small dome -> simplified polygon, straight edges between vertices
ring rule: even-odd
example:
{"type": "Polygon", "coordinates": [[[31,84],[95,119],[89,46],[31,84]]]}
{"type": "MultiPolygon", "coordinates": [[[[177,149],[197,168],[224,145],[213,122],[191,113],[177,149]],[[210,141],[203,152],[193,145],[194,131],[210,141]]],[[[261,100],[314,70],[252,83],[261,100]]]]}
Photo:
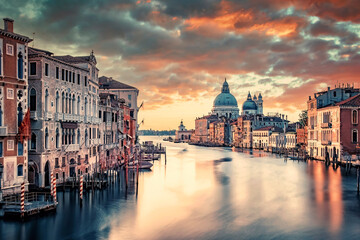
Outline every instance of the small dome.
{"type": "Polygon", "coordinates": [[[257,106],[255,102],[252,100],[246,100],[243,104],[243,105],[242,109],[245,110],[257,110],[257,106]]]}
{"type": "Polygon", "coordinates": [[[252,100],[250,92],[249,93],[247,99],[243,104],[243,105],[242,109],[245,110],[257,110],[257,106],[255,102],[252,100]]]}

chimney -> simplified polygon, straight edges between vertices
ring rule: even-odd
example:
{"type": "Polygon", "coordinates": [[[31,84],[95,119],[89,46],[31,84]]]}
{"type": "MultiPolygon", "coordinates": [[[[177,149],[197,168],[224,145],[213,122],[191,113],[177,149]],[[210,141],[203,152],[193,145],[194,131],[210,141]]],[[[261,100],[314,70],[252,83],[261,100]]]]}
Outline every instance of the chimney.
{"type": "Polygon", "coordinates": [[[311,96],[309,96],[309,100],[311,100],[311,96]]]}
{"type": "Polygon", "coordinates": [[[3,19],[4,23],[4,29],[5,31],[13,33],[13,24],[14,20],[9,18],[5,18],[3,19]]]}
{"type": "Polygon", "coordinates": [[[330,87],[328,87],[328,92],[330,89],[330,87]]]}

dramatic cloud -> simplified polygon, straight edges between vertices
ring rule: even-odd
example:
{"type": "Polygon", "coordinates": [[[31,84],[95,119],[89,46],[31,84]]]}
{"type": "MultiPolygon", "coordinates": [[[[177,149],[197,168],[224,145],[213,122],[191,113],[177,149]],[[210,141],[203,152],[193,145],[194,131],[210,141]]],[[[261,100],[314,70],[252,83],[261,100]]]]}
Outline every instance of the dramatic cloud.
{"type": "MultiPolygon", "coordinates": [[[[298,111],[306,107],[307,99],[313,92],[338,83],[358,83],[360,72],[360,5],[358,0],[295,0],[291,1],[277,0],[270,1],[266,0],[241,1],[237,0],[95,0],[61,1],[39,0],[24,0],[12,1],[0,0],[0,15],[15,19],[15,32],[35,38],[35,47],[46,49],[60,55],[64,54],[81,55],[88,54],[91,50],[95,51],[101,73],[137,87],[140,91],[140,100],[145,102],[145,113],[148,123],[158,116],[157,111],[165,107],[179,118],[184,114],[180,105],[186,106],[190,101],[206,107],[193,108],[191,115],[187,114],[189,123],[197,116],[207,113],[211,108],[212,101],[220,89],[222,81],[226,77],[234,94],[237,97],[240,107],[248,91],[263,94],[265,111],[287,111],[294,121],[298,111]]],[[[173,128],[174,122],[167,125],[147,125],[154,127],[173,128]]]]}

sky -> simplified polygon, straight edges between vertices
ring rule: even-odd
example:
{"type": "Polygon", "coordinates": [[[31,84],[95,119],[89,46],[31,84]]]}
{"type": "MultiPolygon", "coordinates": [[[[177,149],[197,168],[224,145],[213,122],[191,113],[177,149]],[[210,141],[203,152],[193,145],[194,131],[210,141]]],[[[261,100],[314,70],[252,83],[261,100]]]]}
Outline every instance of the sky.
{"type": "Polygon", "coordinates": [[[360,4],[359,0],[252,0],[246,1],[224,0],[128,0],[121,1],[109,0],[29,0],[0,0],[0,16],[13,18],[15,32],[36,39],[29,45],[53,52],[57,55],[88,55],[93,49],[97,59],[100,76],[108,76],[138,88],[140,92],[139,103],[144,102],[139,114],[140,120],[145,119],[141,129],[158,129],[164,130],[177,128],[181,119],[188,128],[193,128],[195,118],[208,114],[225,78],[229,83],[231,93],[236,97],[240,110],[249,90],[253,95],[261,92],[264,102],[264,112],[280,112],[289,116],[289,120],[296,121],[301,110],[306,109],[306,102],[309,95],[340,83],[355,83],[356,87],[360,86],[360,4]]]}

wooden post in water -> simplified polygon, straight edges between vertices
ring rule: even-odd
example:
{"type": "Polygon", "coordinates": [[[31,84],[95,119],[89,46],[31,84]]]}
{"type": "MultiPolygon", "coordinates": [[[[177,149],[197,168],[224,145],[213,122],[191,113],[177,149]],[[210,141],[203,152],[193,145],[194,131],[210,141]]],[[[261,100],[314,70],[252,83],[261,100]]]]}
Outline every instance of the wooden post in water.
{"type": "Polygon", "coordinates": [[[357,192],[359,195],[359,189],[360,185],[359,187],[360,183],[360,172],[359,174],[360,169],[359,171],[360,165],[358,165],[357,168],[357,192]]]}
{"type": "Polygon", "coordinates": [[[79,189],[80,201],[80,205],[82,208],[83,194],[83,175],[81,175],[80,178],[79,189]]]}

